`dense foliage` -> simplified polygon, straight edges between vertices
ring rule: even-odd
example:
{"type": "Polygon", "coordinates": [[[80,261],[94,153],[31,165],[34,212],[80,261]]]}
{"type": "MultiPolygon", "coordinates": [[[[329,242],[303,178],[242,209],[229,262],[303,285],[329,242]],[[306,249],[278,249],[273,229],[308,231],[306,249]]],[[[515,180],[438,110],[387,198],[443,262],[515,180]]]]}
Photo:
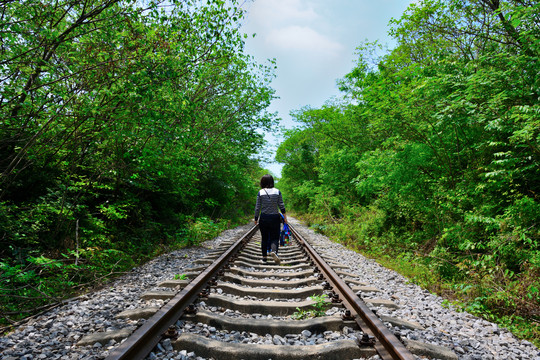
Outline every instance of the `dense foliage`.
{"type": "Polygon", "coordinates": [[[425,0],[410,6],[400,19],[391,21],[391,33],[397,42],[396,49],[384,52],[377,43],[367,43],[358,48],[359,59],[355,67],[339,83],[344,97],[317,109],[308,107],[292,113],[301,126],[286,133],[286,139],[278,150],[277,159],[284,164],[280,185],[294,209],[305,214],[323,231],[333,234],[351,246],[379,256],[405,257],[417,266],[425,266],[439,284],[446,282],[454,284],[454,295],[469,301],[469,310],[511,321],[521,317],[531,320],[539,340],[538,322],[540,314],[540,103],[540,3],[536,1],[500,0],[425,0]]]}
{"type": "Polygon", "coordinates": [[[238,29],[243,12],[234,1],[158,0],[58,0],[9,0],[0,2],[0,263],[0,310],[5,320],[64,295],[63,290],[129,267],[135,262],[150,256],[162,246],[197,242],[201,233],[211,234],[224,225],[211,219],[239,219],[252,210],[251,200],[260,168],[255,155],[263,140],[260,129],[267,129],[275,123],[275,115],[265,112],[275,92],[268,85],[273,76],[273,64],[258,65],[244,51],[244,36],[238,29]]]}

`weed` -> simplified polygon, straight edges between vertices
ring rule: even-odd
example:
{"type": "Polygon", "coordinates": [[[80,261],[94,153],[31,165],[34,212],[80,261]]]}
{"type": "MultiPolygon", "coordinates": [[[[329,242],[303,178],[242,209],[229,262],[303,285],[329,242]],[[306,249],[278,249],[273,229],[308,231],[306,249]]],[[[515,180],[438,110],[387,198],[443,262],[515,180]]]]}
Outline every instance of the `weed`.
{"type": "Polygon", "coordinates": [[[321,295],[313,295],[308,298],[316,302],[311,305],[312,309],[306,310],[301,309],[297,307],[297,312],[293,313],[291,317],[294,319],[299,320],[311,318],[320,317],[324,315],[327,304],[326,299],[327,301],[328,297],[325,293],[321,295]]]}

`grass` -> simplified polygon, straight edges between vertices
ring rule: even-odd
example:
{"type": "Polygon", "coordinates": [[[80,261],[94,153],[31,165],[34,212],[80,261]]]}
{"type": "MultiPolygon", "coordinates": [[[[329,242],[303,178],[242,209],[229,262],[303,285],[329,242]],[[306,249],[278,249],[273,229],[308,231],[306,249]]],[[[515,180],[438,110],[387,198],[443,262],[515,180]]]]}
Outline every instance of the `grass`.
{"type": "Polygon", "coordinates": [[[325,293],[321,295],[313,295],[308,298],[316,302],[311,305],[311,309],[305,310],[299,309],[297,306],[297,311],[291,315],[291,318],[298,320],[320,317],[325,314],[325,310],[328,305],[327,303],[328,297],[325,293]]]}

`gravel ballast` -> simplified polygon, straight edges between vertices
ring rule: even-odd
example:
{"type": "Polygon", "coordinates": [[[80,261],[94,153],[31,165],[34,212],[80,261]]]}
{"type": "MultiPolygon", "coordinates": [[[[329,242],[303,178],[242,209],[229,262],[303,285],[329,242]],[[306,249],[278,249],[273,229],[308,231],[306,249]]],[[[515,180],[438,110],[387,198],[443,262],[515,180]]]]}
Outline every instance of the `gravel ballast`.
{"type": "MultiPolygon", "coordinates": [[[[77,342],[88,334],[121,329],[128,330],[135,329],[144,319],[135,320],[117,319],[116,315],[125,310],[164,305],[162,300],[141,300],[141,294],[158,289],[157,284],[189,270],[195,260],[205,257],[222,243],[236,239],[252,225],[247,225],[223,232],[220,236],[197,247],[175,251],[161,256],[119,278],[104,289],[81,297],[30,320],[0,339],[1,360],[62,359],[104,359],[111,349],[117,345],[117,340],[112,339],[106,344],[96,343],[85,346],[76,346],[77,342]]],[[[402,338],[447,347],[464,360],[512,359],[529,360],[540,360],[540,350],[527,341],[519,340],[505,329],[464,312],[459,312],[451,306],[443,306],[443,299],[409,283],[406,278],[338,244],[290,219],[291,223],[320,251],[331,257],[339,259],[340,264],[349,266],[348,272],[355,274],[363,281],[381,291],[361,294],[365,299],[376,298],[391,300],[400,306],[396,309],[382,307],[371,307],[380,316],[385,315],[416,322],[425,329],[418,330],[395,327],[390,329],[402,338]]],[[[173,352],[170,341],[158,346],[158,350],[149,357],[155,359],[197,359],[196,355],[187,351],[173,352]]],[[[240,334],[237,338],[244,343],[261,341],[267,334],[240,334]]],[[[215,329],[194,324],[192,329],[213,333],[215,329]]],[[[268,342],[277,344],[290,339],[269,337],[268,342]]],[[[304,334],[303,338],[316,342],[312,334],[304,334]]],[[[344,338],[346,334],[329,334],[325,335],[344,338]]],[[[232,339],[237,334],[229,334],[232,339]]]]}

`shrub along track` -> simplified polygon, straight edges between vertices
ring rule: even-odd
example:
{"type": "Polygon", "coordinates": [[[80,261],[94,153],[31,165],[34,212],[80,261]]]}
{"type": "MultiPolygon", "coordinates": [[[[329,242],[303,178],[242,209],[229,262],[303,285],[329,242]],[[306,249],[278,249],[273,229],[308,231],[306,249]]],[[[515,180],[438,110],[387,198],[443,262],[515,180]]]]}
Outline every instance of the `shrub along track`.
{"type": "MultiPolygon", "coordinates": [[[[144,294],[146,298],[171,299],[161,308],[145,308],[123,312],[118,316],[132,319],[149,318],[136,331],[110,353],[108,359],[143,359],[150,353],[152,358],[162,349],[192,352],[201,357],[219,359],[347,359],[370,358],[378,355],[384,359],[415,359],[411,352],[446,359],[457,359],[456,355],[444,348],[424,345],[408,340],[405,347],[384,325],[383,321],[403,327],[419,327],[415,323],[386,317],[378,318],[357,294],[377,291],[342,266],[337,259],[318,254],[306,239],[292,227],[291,245],[280,249],[281,264],[274,264],[269,256],[269,262],[262,265],[260,257],[260,242],[257,227],[253,227],[242,237],[217,249],[206,258],[194,262],[199,265],[184,275],[192,280],[172,280],[161,283],[163,290],[144,294]],[[315,308],[324,308],[324,316],[299,320],[291,319],[291,315],[306,315],[315,308]],[[151,352],[157,345],[157,351],[151,352]]],[[[98,342],[106,343],[112,338],[118,340],[129,335],[125,333],[104,334],[100,333],[84,337],[78,344],[86,345],[98,342]]],[[[369,299],[370,304],[393,307],[397,305],[387,300],[369,299]]]]}

